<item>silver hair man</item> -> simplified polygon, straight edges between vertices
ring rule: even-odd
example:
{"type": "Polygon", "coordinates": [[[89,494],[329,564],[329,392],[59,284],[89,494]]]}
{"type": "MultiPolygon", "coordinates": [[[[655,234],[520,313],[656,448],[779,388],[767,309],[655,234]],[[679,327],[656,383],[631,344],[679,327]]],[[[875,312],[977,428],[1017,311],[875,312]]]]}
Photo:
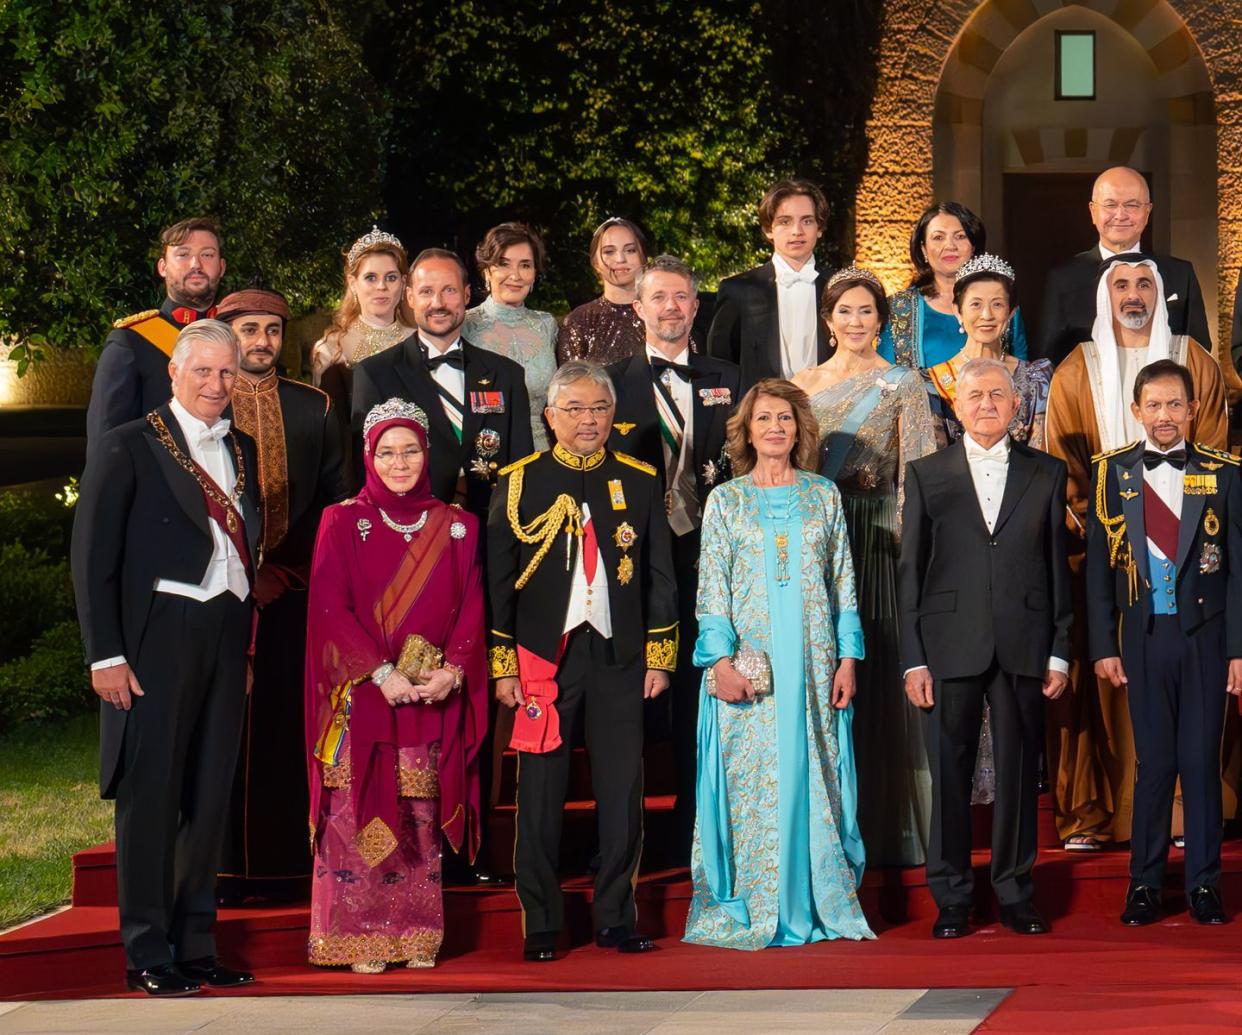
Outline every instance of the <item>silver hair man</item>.
{"type": "Polygon", "coordinates": [[[173,364],[179,367],[184,366],[188,360],[195,345],[201,343],[227,345],[231,345],[236,352],[239,365],[241,358],[240,344],[230,325],[218,320],[206,319],[196,321],[186,326],[179,332],[170,359],[173,364]]]}
{"type": "Polygon", "coordinates": [[[644,281],[649,274],[662,272],[684,276],[689,282],[691,294],[697,296],[697,278],[692,268],[674,255],[662,254],[651,260],[637,275],[635,285],[637,296],[642,299],[644,281]]]}
{"type": "Polygon", "coordinates": [[[547,388],[547,406],[554,407],[561,391],[570,385],[583,380],[589,380],[605,388],[612,402],[616,403],[616,390],[611,378],[603,366],[591,360],[575,360],[562,364],[553,375],[547,388]]]}
{"type": "Polygon", "coordinates": [[[1010,391],[1016,393],[1016,388],[1010,371],[1004,362],[998,359],[981,356],[970,360],[964,365],[958,377],[959,386],[964,384],[968,379],[982,376],[990,372],[999,372],[1003,377],[1010,391]]]}

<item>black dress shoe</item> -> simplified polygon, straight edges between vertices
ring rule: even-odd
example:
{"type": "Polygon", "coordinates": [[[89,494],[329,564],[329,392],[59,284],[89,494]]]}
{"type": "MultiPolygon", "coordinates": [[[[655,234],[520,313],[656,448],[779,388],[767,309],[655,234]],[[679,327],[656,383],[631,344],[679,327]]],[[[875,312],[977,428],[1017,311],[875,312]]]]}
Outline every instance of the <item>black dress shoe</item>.
{"type": "Polygon", "coordinates": [[[222,965],[213,956],[190,961],[178,962],[175,966],[185,977],[193,981],[215,987],[233,987],[253,983],[255,979],[253,974],[222,965]]]}
{"type": "Polygon", "coordinates": [[[946,939],[963,937],[969,933],[969,907],[960,905],[948,905],[940,908],[938,915],[932,929],[933,938],[946,939]]]}
{"type": "Polygon", "coordinates": [[[1159,889],[1135,884],[1129,888],[1124,909],[1120,919],[1124,926],[1143,926],[1158,922],[1162,917],[1161,894],[1159,889]]]}
{"type": "Polygon", "coordinates": [[[523,959],[528,962],[550,962],[556,959],[556,951],[557,933],[543,932],[529,935],[524,940],[523,959]]]}
{"type": "Polygon", "coordinates": [[[1050,932],[1050,927],[1031,902],[1023,902],[1010,905],[1000,905],[1000,916],[1002,924],[1016,933],[1032,935],[1037,934],[1044,934],[1050,932]]]}
{"type": "Polygon", "coordinates": [[[654,942],[648,937],[625,926],[616,926],[601,929],[596,934],[595,941],[597,946],[601,948],[615,948],[618,952],[630,954],[648,952],[657,948],[654,942]]]}
{"type": "Polygon", "coordinates": [[[1228,919],[1223,908],[1219,892],[1215,886],[1201,886],[1192,890],[1188,896],[1190,914],[1198,923],[1206,925],[1221,925],[1227,923],[1228,919]]]}
{"type": "Polygon", "coordinates": [[[504,885],[508,882],[503,878],[489,870],[483,867],[477,867],[474,871],[474,884],[481,886],[495,887],[504,885]]]}
{"type": "Polygon", "coordinates": [[[158,997],[173,997],[194,995],[201,991],[201,983],[182,974],[174,964],[164,964],[140,970],[126,970],[127,987],[158,997]]]}

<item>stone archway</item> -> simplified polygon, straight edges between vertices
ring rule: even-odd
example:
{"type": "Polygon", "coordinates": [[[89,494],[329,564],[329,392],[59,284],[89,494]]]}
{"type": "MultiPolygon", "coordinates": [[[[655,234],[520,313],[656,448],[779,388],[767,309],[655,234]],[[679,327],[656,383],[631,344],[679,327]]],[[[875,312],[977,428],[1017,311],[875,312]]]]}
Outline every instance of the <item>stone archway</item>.
{"type": "MultiPolygon", "coordinates": [[[[1167,96],[1171,123],[1199,126],[1216,114],[1217,205],[1216,285],[1219,296],[1218,334],[1226,355],[1233,290],[1242,261],[1242,51],[1237,46],[1238,23],[1224,9],[1242,5],[1206,0],[1089,0],[1076,4],[1042,0],[887,0],[880,58],[881,80],[868,124],[869,162],[858,192],[856,211],[856,261],[875,270],[890,289],[903,287],[908,275],[907,241],[910,229],[938,185],[935,165],[937,124],[969,127],[982,124],[985,83],[1010,44],[1033,24],[1065,7],[1087,7],[1134,35],[1158,69],[1182,77],[1192,87],[1167,96]],[[1196,67],[1200,61],[1207,72],[1209,89],[1195,89],[1196,75],[1177,71],[1196,67]]],[[[953,189],[969,196],[969,178],[982,176],[959,152],[953,160],[959,178],[953,189]]],[[[1132,128],[1105,142],[1101,156],[1111,160],[1132,144],[1132,128]]],[[[1210,270],[1199,269],[1201,280],[1211,276],[1210,270]]]]}

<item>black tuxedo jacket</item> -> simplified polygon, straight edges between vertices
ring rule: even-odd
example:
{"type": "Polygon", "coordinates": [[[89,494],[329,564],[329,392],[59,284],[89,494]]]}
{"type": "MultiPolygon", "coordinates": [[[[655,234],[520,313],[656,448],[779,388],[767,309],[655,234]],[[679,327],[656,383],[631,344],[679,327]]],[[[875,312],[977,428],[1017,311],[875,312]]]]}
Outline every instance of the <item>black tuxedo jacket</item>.
{"type": "Polygon", "coordinates": [[[899,571],[902,667],[906,669],[927,665],[934,680],[966,678],[984,673],[995,658],[1006,673],[1041,679],[1051,656],[1069,659],[1072,607],[1065,547],[1066,466],[1061,460],[1016,442],[1011,443],[1009,468],[995,531],[989,533],[980,508],[966,458],[963,439],[943,450],[907,464],[899,571]]]}
{"type": "MultiPolygon", "coordinates": [[[[781,346],[775,264],[770,260],[762,265],[720,282],[707,350],[711,356],[728,361],[740,367],[740,390],[744,392],[764,377],[781,377],[781,346]]],[[[822,320],[817,319],[818,345],[817,362],[822,363],[831,355],[827,330],[822,320]]],[[[820,270],[816,279],[815,292],[817,309],[831,271],[820,270]]]]}
{"type": "MultiPolygon", "coordinates": [[[[1144,441],[1095,459],[1092,497],[1087,513],[1087,612],[1090,657],[1094,661],[1106,657],[1141,658],[1142,637],[1153,613],[1151,576],[1144,513],[1144,441]],[[1112,568],[1108,538],[1095,502],[1099,479],[1103,478],[1103,517],[1124,522],[1116,528],[1123,533],[1120,562],[1112,568]],[[1133,557],[1138,588],[1131,599],[1130,576],[1124,560],[1128,548],[1133,557]]],[[[1225,640],[1228,657],[1242,657],[1242,474],[1237,457],[1196,443],[1188,447],[1185,476],[1210,482],[1211,492],[1184,493],[1179,523],[1175,594],[1180,628],[1189,635],[1213,619],[1226,617],[1225,640]]]]}
{"type": "Polygon", "coordinates": [[[445,502],[453,502],[459,471],[465,470],[467,482],[466,509],[485,520],[497,470],[533,452],[528,395],[521,366],[509,359],[461,340],[465,366],[465,407],[462,442],[457,441],[434,380],[426,366],[416,333],[397,345],[361,362],[353,370],[352,416],[355,439],[355,476],[360,482],[365,470],[361,450],[361,433],[367,412],[375,405],[394,397],[415,403],[425,411],[429,419],[430,478],[433,495],[445,502]],[[503,413],[478,413],[471,403],[471,393],[502,393],[503,413]],[[486,429],[498,436],[499,444],[494,454],[480,448],[479,435],[486,429]]]}
{"type": "MultiPolygon", "coordinates": [[[[693,410],[692,421],[692,446],[697,495],[701,507],[714,486],[727,477],[722,460],[727,418],[738,404],[740,371],[733,363],[691,353],[688,364],[696,375],[691,382],[693,410]],[[724,388],[730,393],[726,402],[706,405],[704,391],[724,388]]],[[[655,468],[663,486],[666,474],[660,428],[650,364],[645,351],[610,366],[608,370],[617,391],[617,406],[609,444],[611,448],[631,454],[655,468]]]]}
{"type": "Polygon", "coordinates": [[[678,639],[677,591],[671,552],[671,538],[657,472],[641,462],[605,449],[584,461],[556,447],[521,461],[503,472],[492,501],[487,538],[487,576],[492,616],[489,651],[491,678],[518,675],[516,648],[518,644],[549,661],[554,661],[564,629],[576,565],[576,552],[582,539],[574,538],[567,550],[563,519],[550,546],[520,591],[515,584],[540,551],[540,543],[520,542],[513,529],[510,508],[523,526],[549,511],[562,494],[588,505],[607,578],[615,664],[624,665],[645,653],[647,669],[675,670],[678,639]],[[624,556],[629,557],[633,572],[623,581],[620,575],[624,556]],[[627,528],[633,544],[622,550],[619,531],[627,528]]]}
{"type": "MultiPolygon", "coordinates": [[[[1097,246],[1074,256],[1069,262],[1053,269],[1048,276],[1040,314],[1038,340],[1027,356],[1031,360],[1047,358],[1057,365],[1080,343],[1091,339],[1096,312],[1097,275],[1101,254],[1097,246]]],[[[1152,256],[1161,275],[1172,334],[1189,335],[1210,352],[1212,347],[1203,298],[1193,265],[1187,261],[1172,256],[1152,256]]]]}
{"type": "MultiPolygon", "coordinates": [[[[88,461],[73,525],[71,563],[78,615],[89,664],[123,654],[132,667],[140,653],[157,580],[165,578],[187,583],[201,583],[211,559],[213,544],[206,507],[197,480],[178,465],[144,417],[107,432],[88,461]]],[[[240,502],[252,561],[258,562],[260,519],[256,448],[252,439],[235,429],[229,433],[240,443],[247,480],[240,502]]],[[[101,788],[107,795],[112,785],[123,740],[127,712],[105,705],[101,707],[101,788]]],[[[189,452],[181,429],[168,404],[156,408],[181,450],[189,452]]]]}

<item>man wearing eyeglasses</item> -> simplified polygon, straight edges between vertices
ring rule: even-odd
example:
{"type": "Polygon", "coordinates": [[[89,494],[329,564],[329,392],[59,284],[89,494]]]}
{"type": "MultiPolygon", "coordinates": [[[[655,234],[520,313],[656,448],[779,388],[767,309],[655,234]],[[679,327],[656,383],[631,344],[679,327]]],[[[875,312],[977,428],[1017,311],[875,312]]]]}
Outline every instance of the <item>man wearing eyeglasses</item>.
{"type": "Polygon", "coordinates": [[[644,703],[667,690],[678,652],[677,593],[662,486],[655,467],[606,447],[615,411],[615,390],[606,370],[590,360],[564,363],[549,382],[546,415],[557,442],[553,448],[503,468],[491,505],[487,537],[487,576],[492,613],[488,661],[498,701],[515,712],[511,747],[519,753],[515,861],[517,893],[523,910],[524,958],[534,963],[554,960],[565,916],[557,869],[574,723],[582,715],[597,811],[600,861],[592,904],[596,945],[626,953],[648,952],[655,945],[636,930],[635,885],[642,849],[644,703]]]}
{"type": "MultiPolygon", "coordinates": [[[[1097,245],[1074,256],[1070,261],[1050,271],[1046,284],[1035,344],[1030,359],[1048,358],[1057,366],[1078,344],[1091,339],[1096,310],[1095,291],[1100,263],[1120,254],[1143,251],[1140,240],[1151,216],[1152,204],[1147,180],[1134,169],[1118,166],[1105,171],[1096,179],[1088,211],[1099,237],[1097,245]]],[[[1193,265],[1189,261],[1169,256],[1154,257],[1163,282],[1169,325],[1173,335],[1188,335],[1210,352],[1212,347],[1203,298],[1193,265]]]]}

